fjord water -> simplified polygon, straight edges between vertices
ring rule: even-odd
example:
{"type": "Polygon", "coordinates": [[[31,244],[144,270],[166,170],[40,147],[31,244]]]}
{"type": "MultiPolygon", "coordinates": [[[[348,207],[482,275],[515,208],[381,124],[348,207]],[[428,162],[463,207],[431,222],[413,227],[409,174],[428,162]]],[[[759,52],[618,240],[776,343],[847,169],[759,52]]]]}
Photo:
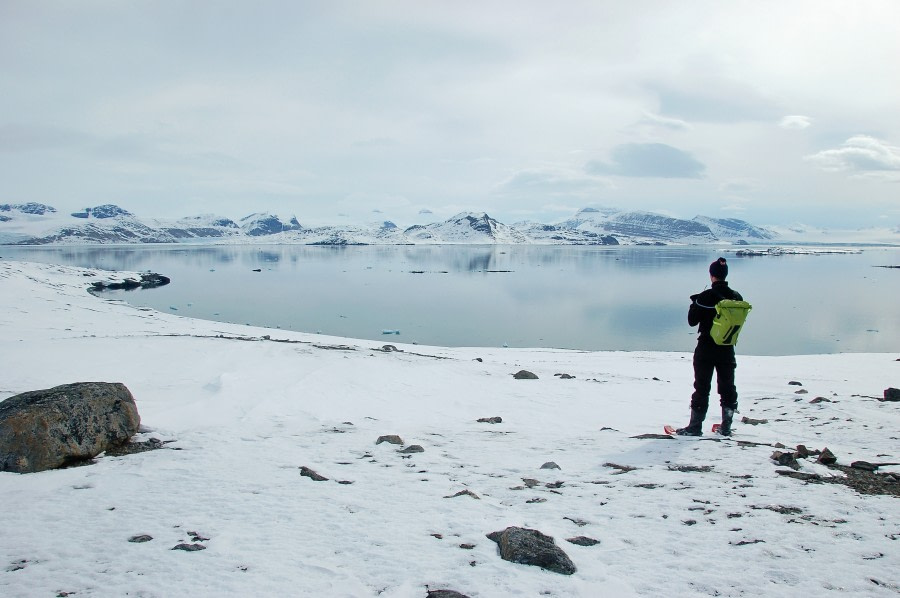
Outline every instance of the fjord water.
{"type": "Polygon", "coordinates": [[[176,246],[62,247],[2,247],[0,253],[5,258],[114,270],[153,271],[172,278],[171,285],[156,289],[107,293],[103,296],[186,316],[393,343],[415,343],[445,346],[501,346],[612,350],[693,351],[695,332],[685,321],[690,296],[708,287],[707,265],[722,254],[730,264],[729,282],[754,305],[737,350],[742,354],[771,355],[900,351],[900,270],[877,267],[900,264],[900,249],[868,247],[855,254],[790,255],[740,258],[730,248],[696,247],[467,246],[361,246],[357,247],[265,246],[176,246]]]}

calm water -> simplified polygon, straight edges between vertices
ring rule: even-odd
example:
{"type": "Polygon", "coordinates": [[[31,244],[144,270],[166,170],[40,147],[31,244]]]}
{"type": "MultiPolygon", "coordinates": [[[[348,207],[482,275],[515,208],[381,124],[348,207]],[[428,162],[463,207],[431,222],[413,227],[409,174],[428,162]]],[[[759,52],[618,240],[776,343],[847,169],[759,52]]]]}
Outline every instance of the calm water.
{"type": "Polygon", "coordinates": [[[0,248],[2,257],[113,270],[154,271],[170,277],[173,283],[160,289],[109,294],[134,304],[191,317],[382,341],[457,346],[551,347],[596,350],[692,351],[696,333],[685,322],[690,296],[708,286],[707,265],[720,254],[729,258],[731,283],[754,307],[738,348],[739,353],[763,355],[900,351],[900,270],[874,267],[900,264],[900,249],[864,248],[861,254],[739,258],[718,248],[593,247],[377,246],[340,248],[297,246],[143,246],[133,247],[0,248]],[[399,335],[382,333],[398,329],[399,335]]]}

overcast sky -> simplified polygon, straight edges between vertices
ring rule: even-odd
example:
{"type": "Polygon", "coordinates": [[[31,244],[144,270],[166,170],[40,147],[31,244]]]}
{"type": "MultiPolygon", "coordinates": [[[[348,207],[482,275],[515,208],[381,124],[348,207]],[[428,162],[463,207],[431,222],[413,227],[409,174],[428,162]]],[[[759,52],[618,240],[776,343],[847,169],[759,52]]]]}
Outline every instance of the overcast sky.
{"type": "Polygon", "coordinates": [[[483,211],[505,222],[562,220],[585,206],[608,206],[680,216],[738,217],[760,225],[802,223],[834,227],[898,226],[900,213],[900,2],[865,0],[654,1],[650,0],[479,1],[131,0],[1,0],[0,13],[0,203],[43,202],[65,211],[112,202],[144,217],[168,217],[213,213],[237,219],[257,210],[296,215],[302,224],[391,220],[401,225],[438,221],[461,211],[483,211]]]}

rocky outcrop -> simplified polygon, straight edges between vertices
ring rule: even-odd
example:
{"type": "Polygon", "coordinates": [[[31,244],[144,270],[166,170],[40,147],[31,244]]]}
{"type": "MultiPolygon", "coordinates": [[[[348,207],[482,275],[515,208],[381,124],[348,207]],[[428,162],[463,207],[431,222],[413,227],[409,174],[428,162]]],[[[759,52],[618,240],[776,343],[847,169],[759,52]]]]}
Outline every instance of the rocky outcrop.
{"type": "Polygon", "coordinates": [[[486,536],[499,545],[501,559],[520,564],[537,566],[550,571],[566,575],[570,575],[576,572],[576,567],[569,557],[556,545],[553,538],[533,529],[523,528],[513,526],[501,531],[491,533],[486,536]]]}
{"type": "Polygon", "coordinates": [[[168,277],[155,273],[142,274],[140,280],[126,279],[120,282],[106,282],[98,281],[91,284],[90,291],[95,292],[107,290],[131,290],[139,288],[146,289],[155,288],[169,284],[170,280],[168,277]]]}
{"type": "Polygon", "coordinates": [[[26,392],[0,402],[0,471],[27,473],[43,471],[90,459],[110,448],[123,444],[138,431],[140,419],[134,399],[130,391],[122,383],[82,382],[59,386],[49,389],[26,392]]]}

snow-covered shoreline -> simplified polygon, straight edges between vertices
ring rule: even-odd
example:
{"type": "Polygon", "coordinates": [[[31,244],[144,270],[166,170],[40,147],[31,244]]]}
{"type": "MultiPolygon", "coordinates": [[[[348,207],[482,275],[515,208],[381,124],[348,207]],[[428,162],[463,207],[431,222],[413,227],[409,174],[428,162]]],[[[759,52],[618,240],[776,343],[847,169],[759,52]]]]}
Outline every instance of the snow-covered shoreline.
{"type": "MultiPolygon", "coordinates": [[[[425,596],[427,589],[453,589],[468,596],[845,595],[893,596],[900,589],[897,497],[861,495],[841,484],[812,484],[778,474],[771,457],[775,443],[831,449],[846,466],[853,461],[900,462],[900,404],[873,399],[900,381],[900,365],[895,354],[847,354],[782,357],[739,356],[740,414],[766,424],[738,426],[734,441],[634,438],[686,420],[692,377],[689,353],[589,352],[540,349],[445,348],[381,343],[202,321],[142,309],[87,294],[89,283],[136,275],[0,260],[3,377],[0,400],[24,391],[84,380],[121,381],[133,392],[146,431],[137,439],[171,440],[166,449],[122,457],[101,457],[91,466],[26,475],[0,473],[0,498],[7,514],[0,540],[0,591],[3,595],[146,596],[194,595],[425,596]],[[485,535],[515,524],[551,535],[579,569],[572,577],[502,561],[485,535]],[[404,455],[377,438],[393,433],[425,452],[404,455]],[[190,553],[171,549],[198,536],[205,550],[190,553]],[[303,465],[330,479],[319,483],[299,474],[303,465]],[[587,548],[565,540],[585,535],[601,542],[587,548]],[[520,369],[536,373],[538,380],[513,379],[520,369]],[[143,533],[154,539],[140,544],[127,541],[143,533]],[[502,416],[500,424],[478,423],[477,419],[502,416]],[[540,469],[552,461],[561,469],[540,469]]],[[[830,477],[841,473],[801,459],[801,471],[830,477]]]]}

